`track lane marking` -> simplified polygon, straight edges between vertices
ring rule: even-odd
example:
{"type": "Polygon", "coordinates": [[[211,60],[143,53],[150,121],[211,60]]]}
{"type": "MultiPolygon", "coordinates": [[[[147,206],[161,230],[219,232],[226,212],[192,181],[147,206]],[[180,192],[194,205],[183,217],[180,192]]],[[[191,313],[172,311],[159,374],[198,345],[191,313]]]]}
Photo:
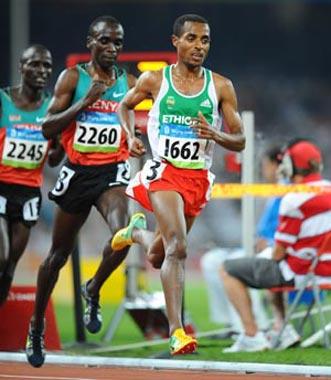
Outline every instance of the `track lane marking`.
{"type": "Polygon", "coordinates": [[[71,377],[67,377],[47,376],[36,376],[18,375],[14,375],[0,374],[0,378],[10,379],[15,378],[24,379],[39,380],[37,379],[44,380],[96,380],[95,378],[91,378],[71,377]]]}

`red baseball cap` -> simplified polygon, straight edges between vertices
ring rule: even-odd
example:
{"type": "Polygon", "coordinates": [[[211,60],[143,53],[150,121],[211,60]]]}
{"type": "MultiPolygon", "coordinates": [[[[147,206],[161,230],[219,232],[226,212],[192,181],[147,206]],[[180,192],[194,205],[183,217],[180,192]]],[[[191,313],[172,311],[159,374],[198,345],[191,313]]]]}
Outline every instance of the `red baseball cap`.
{"type": "Polygon", "coordinates": [[[288,151],[291,157],[295,167],[299,169],[310,169],[311,165],[310,166],[310,161],[314,161],[318,163],[322,163],[322,155],[320,149],[314,144],[310,142],[306,141],[301,141],[303,142],[299,142],[288,149],[288,151]]]}

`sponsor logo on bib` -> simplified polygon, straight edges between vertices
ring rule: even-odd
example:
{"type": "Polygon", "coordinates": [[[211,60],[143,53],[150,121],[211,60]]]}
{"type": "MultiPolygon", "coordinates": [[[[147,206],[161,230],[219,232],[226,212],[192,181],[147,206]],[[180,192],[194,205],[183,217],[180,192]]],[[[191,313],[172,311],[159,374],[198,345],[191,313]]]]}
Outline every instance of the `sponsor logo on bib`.
{"type": "Polygon", "coordinates": [[[9,120],[12,122],[16,122],[21,121],[21,115],[9,115],[9,120]]]}

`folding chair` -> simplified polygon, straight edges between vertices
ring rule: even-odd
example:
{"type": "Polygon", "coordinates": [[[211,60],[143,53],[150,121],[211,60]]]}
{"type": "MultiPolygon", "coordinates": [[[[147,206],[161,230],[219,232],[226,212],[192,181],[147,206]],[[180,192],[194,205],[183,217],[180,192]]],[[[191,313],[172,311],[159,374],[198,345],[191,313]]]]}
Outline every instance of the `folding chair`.
{"type": "Polygon", "coordinates": [[[330,348],[329,327],[326,323],[325,315],[322,306],[320,291],[324,289],[327,290],[331,290],[331,231],[325,237],[316,255],[312,259],[311,264],[307,273],[298,287],[280,287],[269,289],[274,292],[283,291],[281,292],[296,290],[297,293],[287,312],[283,325],[273,344],[273,348],[277,348],[280,342],[282,335],[294,312],[298,305],[302,295],[306,289],[312,289],[313,293],[314,301],[308,308],[305,316],[303,322],[309,317],[313,304],[315,303],[317,306],[320,324],[324,339],[324,344],[326,348],[330,348]],[[323,263],[324,269],[327,264],[327,275],[320,276],[316,271],[320,263],[323,263]],[[318,279],[322,279],[324,276],[327,281],[323,284],[322,280],[319,284],[318,279]]]}

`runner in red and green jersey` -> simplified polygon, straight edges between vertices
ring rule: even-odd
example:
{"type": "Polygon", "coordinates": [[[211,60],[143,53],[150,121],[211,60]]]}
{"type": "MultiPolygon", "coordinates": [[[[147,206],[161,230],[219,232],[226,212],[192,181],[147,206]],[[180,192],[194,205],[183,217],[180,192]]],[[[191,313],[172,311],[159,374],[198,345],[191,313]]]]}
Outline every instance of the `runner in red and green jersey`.
{"type": "MultiPolygon", "coordinates": [[[[32,366],[38,367],[42,365],[45,359],[44,344],[44,316],[47,303],[58,278],[59,272],[67,260],[74,247],[78,232],[86,220],[92,207],[96,207],[110,229],[109,242],[114,233],[126,225],[128,218],[128,204],[125,189],[130,177],[128,144],[135,144],[136,137],[128,138],[120,126],[116,111],[120,101],[129,89],[135,85],[135,78],[117,66],[117,57],[123,46],[124,31],[118,20],[111,16],[102,16],[91,22],[87,37],[87,46],[91,53],[91,59],[88,63],[64,70],[57,82],[46,120],[43,124],[43,132],[46,137],[52,137],[61,133],[61,140],[68,157],[59,174],[57,182],[48,196],[58,204],[54,223],[52,244],[47,257],[39,268],[37,292],[34,313],[31,321],[26,348],[27,359],[32,366]]],[[[99,303],[99,292],[102,285],[114,270],[121,264],[128,252],[128,246],[114,255],[108,241],[103,251],[102,260],[96,273],[82,288],[82,295],[86,302],[84,321],[86,328],[93,334],[101,329],[102,321],[99,303]]]]}
{"type": "Polygon", "coordinates": [[[0,305],[6,300],[13,278],[16,266],[26,247],[30,233],[30,228],[36,223],[39,216],[41,201],[42,170],[46,160],[51,166],[55,166],[63,157],[61,148],[55,138],[52,142],[43,137],[41,124],[45,116],[50,99],[45,89],[52,70],[52,59],[49,50],[40,45],[34,45],[23,51],[20,63],[21,79],[20,85],[0,90],[0,305]]]}

